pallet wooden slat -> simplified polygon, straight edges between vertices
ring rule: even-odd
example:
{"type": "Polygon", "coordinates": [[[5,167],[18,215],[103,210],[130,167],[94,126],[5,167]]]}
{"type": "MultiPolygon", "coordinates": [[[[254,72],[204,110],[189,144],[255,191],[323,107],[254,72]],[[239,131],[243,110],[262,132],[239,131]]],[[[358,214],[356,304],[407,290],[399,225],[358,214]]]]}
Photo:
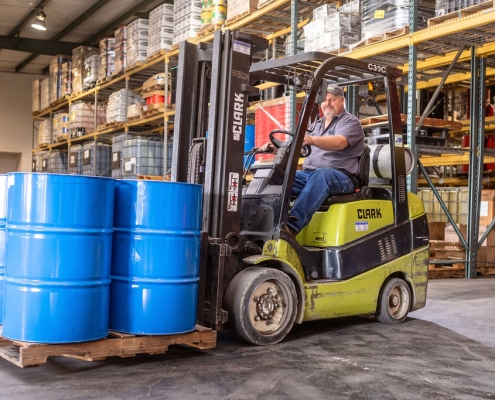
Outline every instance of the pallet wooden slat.
{"type": "Polygon", "coordinates": [[[366,46],[397,37],[400,36],[405,35],[409,33],[409,28],[410,27],[406,26],[398,29],[394,29],[390,31],[381,33],[365,39],[359,41],[350,45],[350,50],[366,46]]]}
{"type": "Polygon", "coordinates": [[[210,349],[216,347],[216,331],[198,326],[194,332],[171,335],[152,335],[140,336],[111,332],[108,338],[89,342],[65,344],[44,344],[13,341],[4,338],[0,339],[0,357],[22,368],[39,365],[46,363],[48,358],[54,356],[62,356],[87,361],[103,360],[110,356],[132,357],[138,354],[161,354],[166,352],[171,345],[183,345],[199,349],[210,349]]]}

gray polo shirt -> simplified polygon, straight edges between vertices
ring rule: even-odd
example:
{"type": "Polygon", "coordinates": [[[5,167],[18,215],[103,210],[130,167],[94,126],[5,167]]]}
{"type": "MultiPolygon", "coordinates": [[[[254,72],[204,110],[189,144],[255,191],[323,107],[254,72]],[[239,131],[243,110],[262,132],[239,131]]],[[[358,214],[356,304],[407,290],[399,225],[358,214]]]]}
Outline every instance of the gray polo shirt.
{"type": "Polygon", "coordinates": [[[340,114],[334,117],[326,129],[324,128],[325,124],[325,119],[324,117],[317,121],[314,131],[308,134],[312,136],[322,136],[337,135],[344,136],[347,140],[349,144],[347,148],[337,151],[331,151],[319,149],[315,146],[311,146],[311,155],[304,160],[303,167],[304,170],[314,170],[320,168],[335,168],[344,169],[349,172],[356,175],[358,174],[359,165],[358,161],[364,150],[364,141],[365,135],[361,123],[357,117],[343,110],[340,114]]]}

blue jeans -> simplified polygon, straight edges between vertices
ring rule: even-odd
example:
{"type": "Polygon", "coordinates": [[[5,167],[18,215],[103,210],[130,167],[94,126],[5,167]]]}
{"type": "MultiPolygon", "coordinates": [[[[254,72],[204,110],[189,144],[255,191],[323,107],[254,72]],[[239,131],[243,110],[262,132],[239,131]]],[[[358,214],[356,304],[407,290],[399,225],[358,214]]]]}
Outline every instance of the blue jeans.
{"type": "Polygon", "coordinates": [[[306,171],[302,170],[296,171],[292,194],[298,196],[294,205],[288,216],[295,217],[286,223],[289,227],[298,232],[309,223],[313,215],[320,207],[326,198],[331,195],[338,194],[346,194],[353,193],[355,189],[352,181],[347,175],[340,171],[330,168],[321,168],[314,171],[306,171]]]}

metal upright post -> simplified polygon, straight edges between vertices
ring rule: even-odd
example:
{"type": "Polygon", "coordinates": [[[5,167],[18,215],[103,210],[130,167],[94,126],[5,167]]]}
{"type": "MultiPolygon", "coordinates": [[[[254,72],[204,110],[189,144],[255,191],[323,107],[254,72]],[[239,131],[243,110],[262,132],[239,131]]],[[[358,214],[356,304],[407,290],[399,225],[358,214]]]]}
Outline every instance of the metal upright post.
{"type": "Polygon", "coordinates": [[[470,119],[470,134],[469,170],[468,189],[469,196],[468,203],[467,234],[467,261],[465,273],[467,279],[472,279],[476,278],[478,247],[478,238],[481,194],[484,152],[485,94],[486,86],[485,82],[486,76],[486,59],[476,57],[476,49],[473,45],[471,49],[471,91],[470,108],[471,112],[470,119]]]}
{"type": "Polygon", "coordinates": [[[353,86],[348,86],[346,96],[346,107],[348,112],[359,117],[359,86],[351,85],[353,86]]]}
{"type": "MultiPolygon", "coordinates": [[[[298,0],[291,0],[291,24],[292,46],[292,54],[295,55],[297,54],[297,32],[298,26],[297,28],[298,5],[298,0]]],[[[290,108],[291,112],[290,127],[290,131],[294,133],[296,126],[296,111],[297,113],[296,104],[296,96],[297,94],[294,88],[290,92],[290,108]]]]}
{"type": "MultiPolygon", "coordinates": [[[[417,112],[416,93],[416,86],[417,80],[416,76],[417,54],[417,49],[416,45],[409,45],[409,52],[408,84],[407,105],[407,142],[414,155],[415,159],[418,157],[415,137],[416,127],[416,116],[417,112]]],[[[415,32],[417,28],[418,0],[411,0],[410,3],[409,24],[410,28],[410,32],[415,32]]],[[[407,177],[407,182],[408,190],[414,193],[417,193],[417,187],[418,171],[415,167],[407,177]]]]}

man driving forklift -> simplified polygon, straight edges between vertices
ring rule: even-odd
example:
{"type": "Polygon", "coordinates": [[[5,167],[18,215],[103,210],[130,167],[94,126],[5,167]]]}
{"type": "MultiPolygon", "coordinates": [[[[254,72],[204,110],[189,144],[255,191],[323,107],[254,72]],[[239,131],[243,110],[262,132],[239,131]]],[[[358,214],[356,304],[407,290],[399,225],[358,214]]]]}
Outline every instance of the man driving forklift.
{"type": "MultiPolygon", "coordinates": [[[[316,122],[312,130],[307,132],[304,139],[303,145],[312,147],[312,152],[304,161],[302,170],[296,172],[292,193],[298,197],[291,210],[284,229],[294,237],[309,223],[313,215],[330,195],[349,194],[354,192],[359,186],[357,178],[360,157],[364,149],[364,134],[362,126],[358,118],[345,110],[345,99],[343,90],[338,85],[328,85],[325,99],[321,104],[323,117],[316,122]]],[[[273,143],[269,142],[262,146],[260,150],[274,149],[273,143]]]]}

